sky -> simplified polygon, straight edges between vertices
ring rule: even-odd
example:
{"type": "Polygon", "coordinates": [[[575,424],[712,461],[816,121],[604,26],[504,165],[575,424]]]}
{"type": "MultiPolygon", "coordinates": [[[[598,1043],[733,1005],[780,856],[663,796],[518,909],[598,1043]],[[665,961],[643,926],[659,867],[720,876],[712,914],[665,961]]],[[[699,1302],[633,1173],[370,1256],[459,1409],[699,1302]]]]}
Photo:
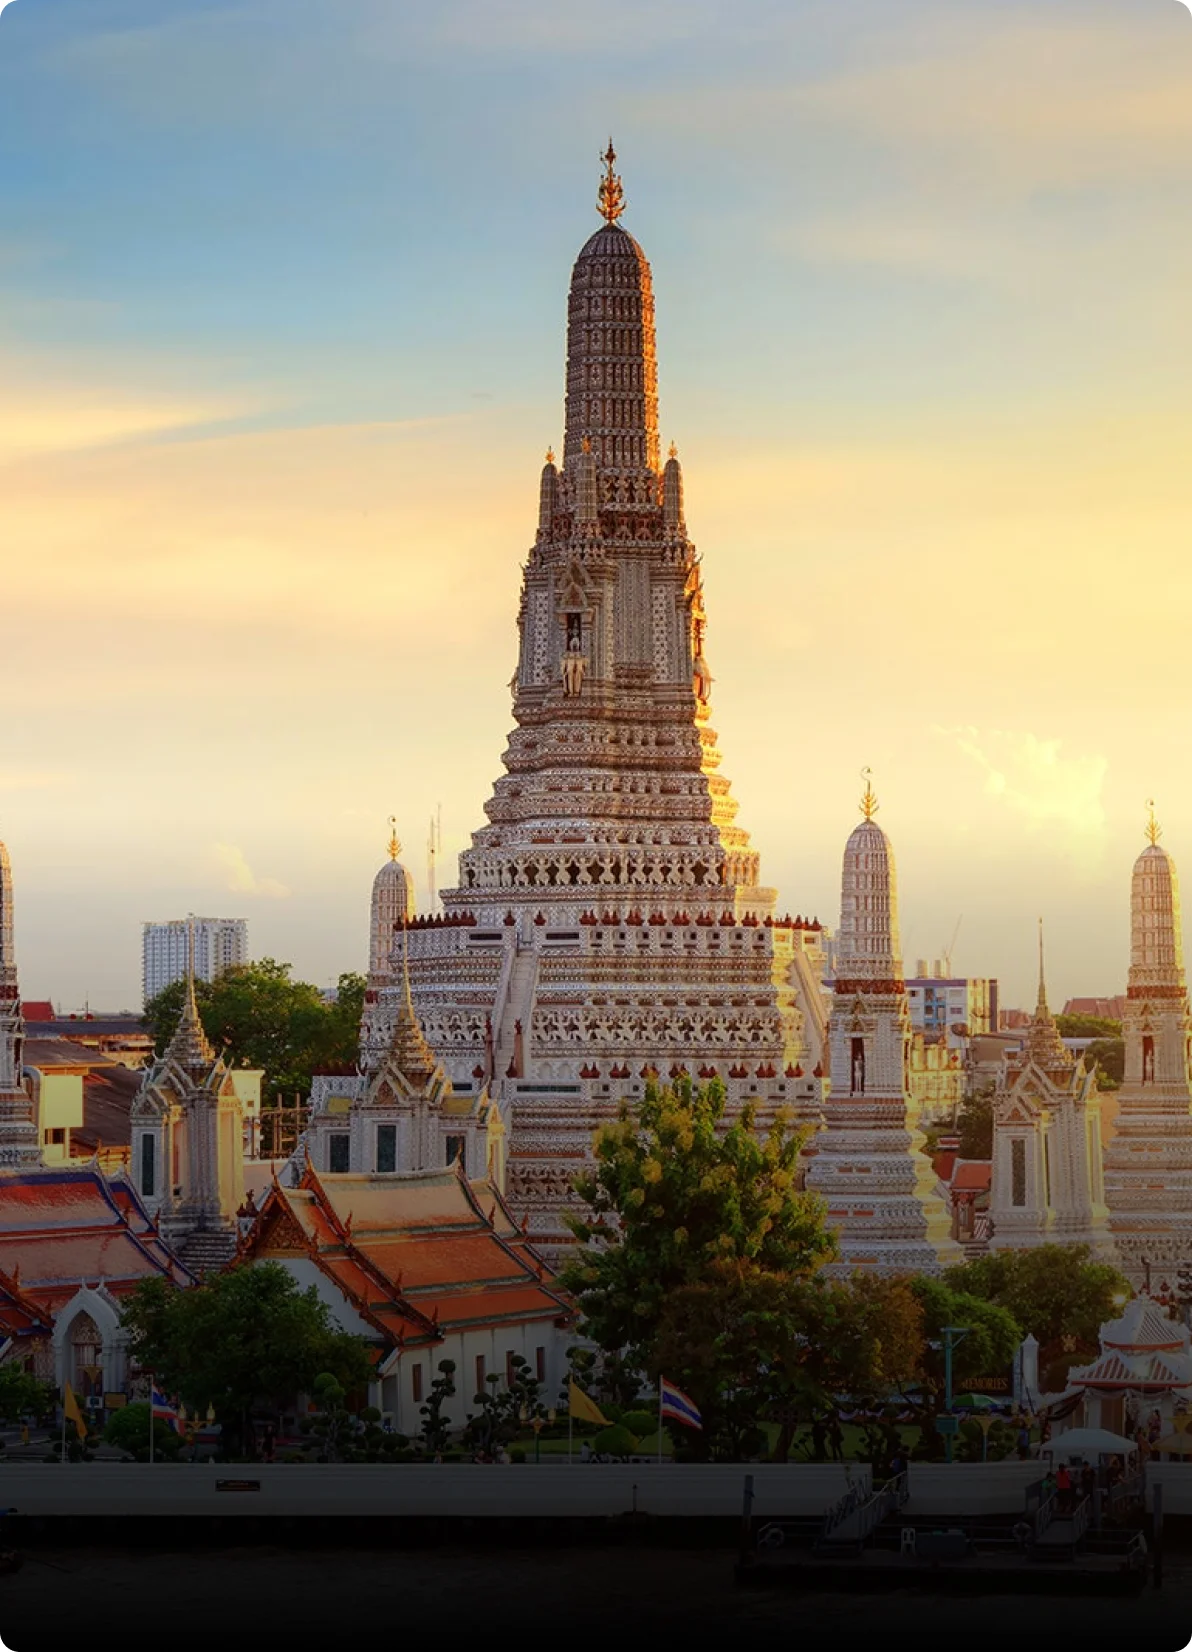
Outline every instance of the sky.
{"type": "Polygon", "coordinates": [[[542,452],[561,438],[567,283],[575,254],[595,226],[600,153],[612,132],[632,230],[652,260],[657,305],[662,437],[682,454],[689,530],[703,557],[715,726],[745,825],[784,907],[838,921],[840,861],[869,766],[897,858],[905,958],[951,953],[956,972],[999,976],[1005,1003],[1034,1001],[1036,919],[1045,918],[1051,1000],[1125,989],[1130,876],[1152,796],[1172,855],[1192,873],[1192,778],[1186,756],[1192,417],[1192,14],[1179,0],[604,0],[598,8],[493,0],[12,0],[0,15],[0,832],[13,860],[22,991],[72,1009],[138,1006],[141,922],[198,913],[247,917],[251,947],[323,986],[366,963],[368,892],[394,815],[425,907],[427,823],[440,804],[448,865],[480,825],[509,729],[519,571],[533,539],[542,452]]]}

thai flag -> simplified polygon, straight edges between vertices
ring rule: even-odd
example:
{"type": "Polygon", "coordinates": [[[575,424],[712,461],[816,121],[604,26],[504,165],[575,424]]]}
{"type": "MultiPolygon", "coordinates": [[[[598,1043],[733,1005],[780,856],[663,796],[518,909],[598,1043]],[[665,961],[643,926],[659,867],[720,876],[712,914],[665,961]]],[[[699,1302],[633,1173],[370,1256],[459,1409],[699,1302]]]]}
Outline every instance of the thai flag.
{"type": "Polygon", "coordinates": [[[702,1430],[702,1418],[698,1409],[688,1396],[664,1378],[660,1378],[660,1413],[663,1418],[668,1418],[693,1428],[702,1430]]]}
{"type": "Polygon", "coordinates": [[[177,1408],[166,1399],[155,1386],[151,1392],[152,1419],[165,1421],[175,1432],[179,1432],[179,1421],[177,1408]]]}

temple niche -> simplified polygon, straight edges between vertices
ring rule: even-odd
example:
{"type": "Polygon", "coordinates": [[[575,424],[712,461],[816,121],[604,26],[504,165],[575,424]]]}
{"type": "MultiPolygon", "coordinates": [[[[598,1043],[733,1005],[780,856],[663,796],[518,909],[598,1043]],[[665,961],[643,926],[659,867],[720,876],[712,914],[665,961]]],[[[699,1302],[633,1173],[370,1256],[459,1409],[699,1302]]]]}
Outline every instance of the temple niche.
{"type": "MultiPolygon", "coordinates": [[[[579,251],[569,285],[563,457],[549,450],[539,478],[537,533],[525,563],[518,609],[518,664],[512,684],[514,725],[483,824],[460,856],[458,883],[442,893],[442,913],[407,918],[408,972],[417,1021],[460,1106],[487,1098],[505,1123],[509,1204],[548,1256],[572,1243],[562,1216],[572,1199],[569,1181],[588,1159],[593,1131],[656,1075],[724,1082],[731,1112],[752,1103],[763,1123],[783,1111],[814,1128],[821,1116],[826,1011],[822,993],[824,928],[815,920],[782,914],[738,815],[710,722],[712,689],[699,558],[688,536],[678,450],[660,457],[653,275],[642,247],[620,224],[625,202],[609,146],[601,192],[602,224],[579,251]]],[[[361,1054],[362,1084],[381,1061],[402,996],[392,952],[388,971],[373,967],[361,1054]]],[[[350,1109],[362,1104],[346,1075],[327,1096],[350,1109]]]]}

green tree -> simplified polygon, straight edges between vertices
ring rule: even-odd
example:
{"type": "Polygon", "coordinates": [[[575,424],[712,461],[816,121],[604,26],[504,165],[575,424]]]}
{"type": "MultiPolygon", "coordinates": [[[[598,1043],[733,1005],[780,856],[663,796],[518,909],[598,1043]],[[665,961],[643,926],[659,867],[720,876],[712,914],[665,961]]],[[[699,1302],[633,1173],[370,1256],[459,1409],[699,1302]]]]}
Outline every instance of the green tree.
{"type": "Polygon", "coordinates": [[[55,1391],[52,1385],[42,1381],[15,1364],[0,1364],[0,1420],[10,1423],[19,1421],[29,1413],[40,1417],[52,1408],[55,1400],[55,1391]]]}
{"type": "Polygon", "coordinates": [[[428,1454],[440,1455],[446,1448],[451,1425],[445,1414],[446,1403],[457,1394],[454,1379],[456,1364],[451,1360],[441,1360],[437,1367],[439,1374],[432,1383],[427,1401],[420,1407],[423,1445],[428,1454]]]}
{"type": "Polygon", "coordinates": [[[766,1271],[798,1277],[808,1276],[834,1253],[833,1240],[824,1227],[823,1202],[798,1190],[800,1138],[781,1117],[764,1136],[755,1135],[753,1110],[746,1107],[736,1121],[724,1128],[725,1091],[717,1080],[699,1088],[682,1079],[666,1088],[650,1082],[640,1104],[621,1103],[617,1120],[597,1133],[594,1169],[577,1177],[574,1186],[588,1213],[566,1218],[580,1245],[562,1271],[563,1282],[580,1303],[584,1331],[606,1351],[624,1350],[635,1368],[652,1366],[651,1349],[664,1304],[673,1291],[703,1278],[713,1262],[741,1260],[766,1271]]]}
{"type": "Polygon", "coordinates": [[[960,1141],[959,1154],[963,1159],[986,1160],[992,1159],[993,1143],[993,1107],[994,1085],[987,1085],[965,1097],[960,1106],[957,1123],[960,1141]]]}
{"type": "Polygon", "coordinates": [[[1105,1038],[1095,1040],[1086,1048],[1085,1057],[1087,1061],[1095,1060],[1098,1065],[1097,1080],[1098,1088],[1108,1090],[1119,1089],[1124,1080],[1125,1044],[1123,1038],[1105,1038]]]}
{"type": "Polygon", "coordinates": [[[917,1380],[922,1366],[923,1311],[907,1280],[858,1277],[846,1282],[794,1278],[733,1261],[713,1264],[705,1278],[674,1290],[664,1305],[654,1346],[652,1377],[663,1372],[689,1392],[700,1409],[704,1425],[701,1435],[683,1440],[688,1450],[724,1460],[738,1460],[764,1449],[760,1423],[777,1424],[773,1457],[786,1462],[798,1427],[833,1412],[843,1394],[855,1401],[873,1401],[917,1380]]]}
{"type": "MultiPolygon", "coordinates": [[[[214,1047],[233,1065],[264,1070],[264,1094],[309,1094],[313,1072],[355,1061],[365,986],[364,978],[351,972],[340,976],[336,1002],[328,1004],[314,985],[291,980],[291,966],[269,958],[224,971],[214,982],[197,981],[194,988],[201,1022],[214,1047]]],[[[143,1020],[154,1036],[158,1054],[165,1050],[178,1022],[186,989],[184,981],[173,982],[146,1005],[143,1020]]]]}
{"type": "Polygon", "coordinates": [[[286,1269],[275,1263],[239,1266],[210,1277],[193,1289],[181,1291],[157,1278],[141,1281],[126,1301],[122,1318],[130,1334],[131,1353],[142,1369],[151,1371],[168,1392],[178,1393],[189,1408],[203,1410],[212,1404],[223,1427],[248,1445],[250,1412],[259,1405],[275,1410],[301,1393],[312,1392],[316,1378],[326,1372],[348,1392],[365,1387],[371,1371],[363,1339],[335,1329],[313,1285],[303,1292],[286,1269]]]}
{"type": "Polygon", "coordinates": [[[1116,1039],[1121,1037],[1122,1031],[1121,1020],[1084,1015],[1060,1015],[1054,1016],[1058,1029],[1062,1038],[1099,1038],[1116,1039]]]}
{"type": "Polygon", "coordinates": [[[954,1385],[966,1380],[998,1374],[1010,1366],[1023,1334],[1015,1317],[1003,1306],[952,1285],[953,1276],[965,1270],[955,1268],[943,1279],[918,1275],[911,1284],[923,1312],[922,1398],[920,1402],[921,1450],[924,1455],[939,1456],[943,1447],[934,1422],[946,1402],[946,1357],[944,1327],[964,1328],[967,1334],[953,1344],[952,1373],[954,1385]]]}
{"type": "Polygon", "coordinates": [[[1008,1310],[1024,1334],[1032,1333],[1044,1346],[1064,1336],[1074,1336],[1087,1343],[1096,1344],[1100,1325],[1118,1314],[1121,1302],[1132,1294],[1126,1279],[1112,1264],[1095,1261],[1088,1245],[1045,1245],[1026,1250],[993,1252],[948,1270],[945,1279],[949,1287],[1008,1310]]]}
{"type": "MultiPolygon", "coordinates": [[[[103,1437],[106,1442],[128,1452],[139,1461],[147,1461],[149,1457],[150,1423],[150,1406],[148,1402],[135,1402],[113,1412],[105,1427],[103,1437]]],[[[153,1421],[153,1454],[167,1460],[177,1457],[183,1443],[180,1435],[159,1417],[153,1421]]]]}

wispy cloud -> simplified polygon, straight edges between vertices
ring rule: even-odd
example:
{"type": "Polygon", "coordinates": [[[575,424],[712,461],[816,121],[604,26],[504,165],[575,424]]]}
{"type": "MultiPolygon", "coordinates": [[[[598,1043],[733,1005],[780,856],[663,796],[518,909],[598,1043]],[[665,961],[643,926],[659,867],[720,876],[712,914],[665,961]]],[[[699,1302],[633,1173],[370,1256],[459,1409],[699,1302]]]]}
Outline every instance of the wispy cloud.
{"type": "Polygon", "coordinates": [[[1066,846],[1083,859],[1099,856],[1108,826],[1103,794],[1110,761],[1101,753],[1070,753],[1059,738],[1043,738],[1029,731],[983,730],[968,726],[936,730],[954,741],[956,748],[984,774],[984,793],[1031,828],[1061,827],[1066,846]]]}
{"type": "Polygon", "coordinates": [[[239,847],[224,843],[217,843],[212,846],[211,856],[225,880],[225,887],[229,892],[265,898],[283,899],[292,893],[288,887],[274,879],[258,877],[247,862],[243,852],[239,847]]]}

